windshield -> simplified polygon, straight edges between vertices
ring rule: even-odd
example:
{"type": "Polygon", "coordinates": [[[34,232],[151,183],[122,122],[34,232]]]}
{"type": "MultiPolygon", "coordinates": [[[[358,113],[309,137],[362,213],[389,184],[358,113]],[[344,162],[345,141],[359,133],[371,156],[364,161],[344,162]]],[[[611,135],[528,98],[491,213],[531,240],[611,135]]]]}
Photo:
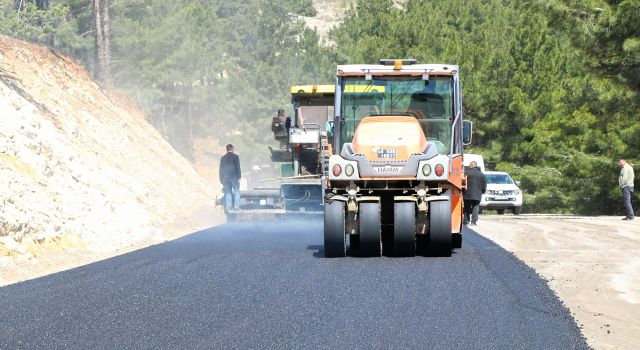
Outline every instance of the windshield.
{"type": "Polygon", "coordinates": [[[295,127],[299,128],[314,127],[320,127],[320,129],[325,130],[328,122],[333,120],[334,112],[334,99],[335,95],[332,91],[331,93],[326,92],[324,93],[311,94],[297,93],[292,94],[292,102],[294,110],[294,116],[292,121],[295,127]]]}
{"type": "Polygon", "coordinates": [[[298,108],[296,119],[296,127],[310,127],[316,125],[323,129],[325,128],[326,123],[330,120],[333,115],[334,106],[302,106],[298,108]]]}
{"type": "Polygon", "coordinates": [[[367,116],[386,115],[393,115],[412,116],[419,120],[428,141],[436,144],[439,153],[448,155],[451,136],[451,123],[453,119],[453,77],[439,77],[433,76],[427,81],[422,80],[421,77],[392,77],[376,78],[367,82],[363,77],[345,78],[342,85],[342,104],[341,115],[344,121],[341,137],[343,143],[351,142],[358,123],[367,116]]]}
{"type": "Polygon", "coordinates": [[[485,181],[489,184],[513,184],[513,181],[509,175],[503,174],[485,174],[484,177],[485,177],[485,181]]]}

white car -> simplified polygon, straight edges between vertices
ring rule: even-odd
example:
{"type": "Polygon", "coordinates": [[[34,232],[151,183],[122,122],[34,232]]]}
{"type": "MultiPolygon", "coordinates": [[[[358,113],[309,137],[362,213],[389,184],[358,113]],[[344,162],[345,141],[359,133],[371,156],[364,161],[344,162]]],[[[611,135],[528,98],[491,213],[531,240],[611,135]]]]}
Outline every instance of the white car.
{"type": "Polygon", "coordinates": [[[493,209],[497,210],[498,214],[503,214],[505,209],[511,210],[516,215],[520,214],[523,202],[523,195],[517,184],[508,173],[493,171],[486,171],[483,173],[487,185],[486,192],[482,196],[480,207],[482,209],[493,209]]]}

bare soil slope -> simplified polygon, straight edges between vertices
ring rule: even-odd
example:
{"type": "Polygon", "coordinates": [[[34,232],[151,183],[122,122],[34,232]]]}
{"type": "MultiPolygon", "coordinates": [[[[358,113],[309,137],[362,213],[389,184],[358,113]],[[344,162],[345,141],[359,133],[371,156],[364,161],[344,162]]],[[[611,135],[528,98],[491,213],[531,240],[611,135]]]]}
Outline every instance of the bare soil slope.
{"type": "Polygon", "coordinates": [[[317,12],[316,16],[312,17],[301,17],[307,27],[317,31],[320,37],[321,41],[324,45],[329,45],[333,44],[328,37],[330,30],[341,23],[345,12],[349,7],[356,2],[353,0],[313,0],[312,2],[317,12]]]}
{"type": "Polygon", "coordinates": [[[551,287],[569,308],[590,345],[597,349],[637,349],[640,342],[640,221],[620,221],[621,217],[524,216],[481,216],[478,226],[470,227],[512,252],[546,279],[551,287]]]}
{"type": "Polygon", "coordinates": [[[46,48],[0,36],[0,285],[8,281],[16,259],[30,261],[53,243],[62,250],[72,248],[76,251],[110,252],[129,246],[171,237],[178,230],[205,224],[202,220],[195,225],[191,220],[195,214],[203,218],[215,215],[211,205],[214,197],[209,187],[186,160],[181,157],[145,120],[141,111],[120,94],[101,88],[84,69],[67,56],[46,48]]]}

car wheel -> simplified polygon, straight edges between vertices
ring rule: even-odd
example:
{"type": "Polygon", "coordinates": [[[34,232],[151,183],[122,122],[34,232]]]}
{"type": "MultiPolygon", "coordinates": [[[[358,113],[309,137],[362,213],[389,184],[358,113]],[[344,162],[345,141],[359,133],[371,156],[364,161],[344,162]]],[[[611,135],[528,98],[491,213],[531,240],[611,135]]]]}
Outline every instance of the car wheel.
{"type": "Polygon", "coordinates": [[[504,214],[504,209],[497,209],[497,214],[502,215],[504,214]]]}
{"type": "Polygon", "coordinates": [[[512,208],[512,211],[514,215],[520,215],[521,213],[521,206],[517,206],[512,208]]]}

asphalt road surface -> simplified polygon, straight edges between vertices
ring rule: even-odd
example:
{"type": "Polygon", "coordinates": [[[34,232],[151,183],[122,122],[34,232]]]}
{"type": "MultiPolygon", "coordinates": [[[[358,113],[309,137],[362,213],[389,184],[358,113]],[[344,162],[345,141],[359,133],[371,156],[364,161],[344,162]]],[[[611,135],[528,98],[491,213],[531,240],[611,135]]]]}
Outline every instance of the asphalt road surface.
{"type": "Polygon", "coordinates": [[[498,246],[470,231],[466,232],[462,249],[457,249],[451,258],[359,258],[327,259],[322,256],[322,220],[273,224],[238,223],[214,228],[173,241],[79,268],[30,281],[0,288],[0,349],[337,349],[579,349],[588,348],[569,312],[535,272],[498,246]]]}

